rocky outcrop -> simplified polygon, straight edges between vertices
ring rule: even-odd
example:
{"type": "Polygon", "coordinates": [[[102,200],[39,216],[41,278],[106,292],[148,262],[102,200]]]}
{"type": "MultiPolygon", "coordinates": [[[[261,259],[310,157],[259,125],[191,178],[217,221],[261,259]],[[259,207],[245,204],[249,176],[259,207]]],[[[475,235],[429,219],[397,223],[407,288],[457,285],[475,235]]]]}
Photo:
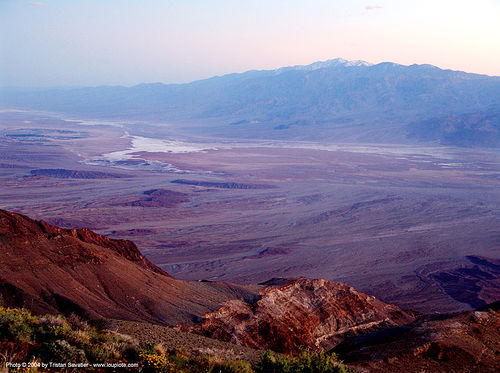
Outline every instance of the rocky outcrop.
{"type": "Polygon", "coordinates": [[[384,303],[371,296],[360,293],[345,284],[316,279],[299,278],[291,282],[268,287],[261,291],[259,300],[254,303],[250,303],[239,300],[230,301],[219,310],[206,314],[203,321],[198,325],[188,328],[190,331],[221,340],[233,342],[244,346],[262,349],[270,349],[280,352],[294,352],[300,347],[306,347],[315,350],[329,350],[347,337],[374,330],[406,324],[414,320],[414,316],[393,305],[384,303]]]}
{"type": "Polygon", "coordinates": [[[381,372],[497,372],[500,365],[500,302],[476,310],[450,314],[435,314],[422,316],[414,322],[403,327],[387,329],[346,340],[334,349],[344,361],[350,364],[360,371],[381,372]]]}

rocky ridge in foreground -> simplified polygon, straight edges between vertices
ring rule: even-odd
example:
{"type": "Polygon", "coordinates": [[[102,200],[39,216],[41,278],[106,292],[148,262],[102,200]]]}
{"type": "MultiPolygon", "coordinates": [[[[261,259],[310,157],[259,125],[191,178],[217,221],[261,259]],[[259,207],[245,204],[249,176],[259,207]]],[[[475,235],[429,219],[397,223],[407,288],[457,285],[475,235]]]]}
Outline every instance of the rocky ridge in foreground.
{"type": "Polygon", "coordinates": [[[318,279],[298,278],[283,285],[266,287],[260,293],[260,299],[253,304],[240,300],[232,300],[219,310],[206,314],[201,324],[186,328],[190,331],[213,338],[255,348],[272,350],[285,353],[295,353],[300,348],[305,347],[316,351],[329,350],[349,336],[357,335],[371,331],[407,324],[415,319],[414,314],[403,311],[397,306],[379,301],[374,297],[358,292],[351,287],[345,284],[318,279]]]}

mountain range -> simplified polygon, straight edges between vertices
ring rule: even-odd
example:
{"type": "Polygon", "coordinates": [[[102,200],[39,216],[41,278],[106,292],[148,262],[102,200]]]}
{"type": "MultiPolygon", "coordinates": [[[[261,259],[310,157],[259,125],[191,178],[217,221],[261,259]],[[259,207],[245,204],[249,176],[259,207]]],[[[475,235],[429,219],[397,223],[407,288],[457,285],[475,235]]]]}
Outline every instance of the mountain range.
{"type": "Polygon", "coordinates": [[[3,89],[2,107],[52,111],[64,113],[77,117],[149,122],[158,124],[169,123],[188,133],[228,137],[341,142],[424,143],[473,147],[500,147],[500,77],[481,75],[443,69],[430,65],[416,65],[406,66],[388,62],[376,64],[366,62],[335,59],[308,65],[224,75],[185,84],[141,84],[133,87],[107,86],[70,89],[19,90],[3,89]]]}

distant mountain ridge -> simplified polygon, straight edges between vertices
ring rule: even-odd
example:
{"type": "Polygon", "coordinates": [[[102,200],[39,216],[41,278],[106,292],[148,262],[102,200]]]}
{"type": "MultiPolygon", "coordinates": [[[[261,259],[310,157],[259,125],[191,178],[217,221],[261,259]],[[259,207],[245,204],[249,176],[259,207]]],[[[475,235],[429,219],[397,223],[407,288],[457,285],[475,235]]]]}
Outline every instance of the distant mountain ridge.
{"type": "Polygon", "coordinates": [[[175,124],[181,129],[209,135],[244,138],[302,139],[311,140],[396,143],[409,142],[467,146],[500,147],[500,77],[495,77],[441,69],[431,65],[414,65],[406,66],[388,62],[373,65],[366,62],[335,59],[308,65],[224,75],[185,84],[143,84],[132,87],[109,86],[74,89],[58,89],[39,91],[4,91],[1,106],[54,111],[84,117],[136,120],[175,124]],[[472,135],[475,141],[466,141],[472,135]],[[467,120],[459,119],[468,116],[467,120]]]}

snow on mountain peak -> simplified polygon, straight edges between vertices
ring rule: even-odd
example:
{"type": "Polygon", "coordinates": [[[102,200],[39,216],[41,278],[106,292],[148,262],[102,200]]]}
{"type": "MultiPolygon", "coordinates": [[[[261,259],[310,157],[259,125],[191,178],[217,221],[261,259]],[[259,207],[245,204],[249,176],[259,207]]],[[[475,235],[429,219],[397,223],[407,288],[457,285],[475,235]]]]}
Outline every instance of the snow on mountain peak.
{"type": "Polygon", "coordinates": [[[273,71],[276,73],[282,73],[287,71],[296,70],[308,71],[312,71],[325,68],[339,66],[353,67],[364,66],[371,66],[372,64],[368,62],[361,60],[353,60],[351,61],[340,58],[335,58],[337,59],[332,59],[324,61],[320,61],[313,63],[309,65],[299,65],[279,68],[273,71]]]}

